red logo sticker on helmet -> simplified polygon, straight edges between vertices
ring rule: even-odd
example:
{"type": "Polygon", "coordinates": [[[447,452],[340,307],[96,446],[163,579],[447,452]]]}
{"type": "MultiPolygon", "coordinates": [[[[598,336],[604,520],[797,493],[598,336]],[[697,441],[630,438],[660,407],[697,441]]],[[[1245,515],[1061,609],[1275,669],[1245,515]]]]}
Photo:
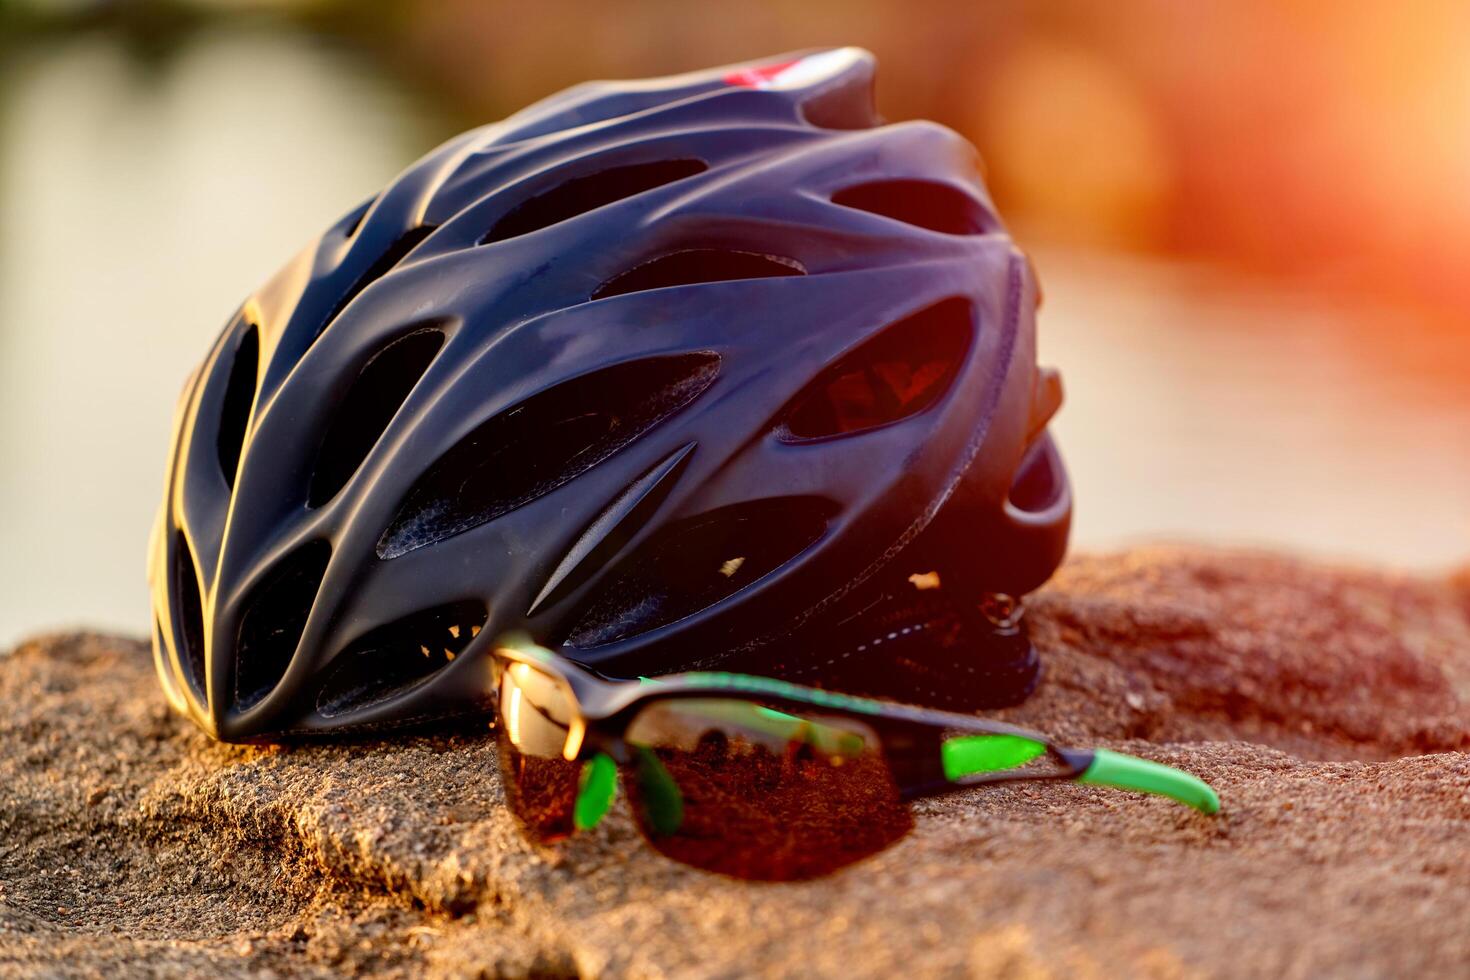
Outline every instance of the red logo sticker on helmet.
{"type": "Polygon", "coordinates": [[[836,76],[859,60],[860,54],[855,48],[841,48],[821,52],[793,60],[772,63],[736,70],[725,75],[723,79],[729,85],[759,89],[786,89],[807,86],[836,76]]]}
{"type": "Polygon", "coordinates": [[[723,80],[728,84],[736,86],[754,88],[764,88],[769,87],[778,75],[797,63],[797,61],[787,61],[738,70],[725,75],[723,80]]]}

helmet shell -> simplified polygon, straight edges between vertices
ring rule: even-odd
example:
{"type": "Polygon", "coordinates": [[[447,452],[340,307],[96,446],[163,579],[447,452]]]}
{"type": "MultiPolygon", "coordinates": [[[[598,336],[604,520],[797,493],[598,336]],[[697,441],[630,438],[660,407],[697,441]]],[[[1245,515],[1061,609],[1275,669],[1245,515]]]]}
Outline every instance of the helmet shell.
{"type": "Polygon", "coordinates": [[[993,211],[968,142],[928,121],[881,126],[872,103],[873,56],[848,47],[646,81],[585,83],[439,147],[309,245],[239,308],[185,388],[177,414],[164,500],[150,545],[156,664],[168,698],[214,736],[230,740],[403,725],[485,709],[491,639],[516,627],[569,647],[578,660],[609,675],[638,676],[720,661],[738,669],[741,656],[817,622],[876,575],[941,570],[947,591],[1026,593],[1047,579],[1065,551],[1071,492],[1045,425],[1061,398],[1055,375],[1036,368],[1034,274],[993,211]]]}

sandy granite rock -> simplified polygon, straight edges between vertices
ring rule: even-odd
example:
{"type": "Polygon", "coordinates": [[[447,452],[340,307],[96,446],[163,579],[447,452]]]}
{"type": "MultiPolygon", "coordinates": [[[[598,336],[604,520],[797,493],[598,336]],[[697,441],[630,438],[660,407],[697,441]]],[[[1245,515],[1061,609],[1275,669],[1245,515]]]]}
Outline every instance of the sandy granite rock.
{"type": "Polygon", "coordinates": [[[1082,744],[1107,744],[1193,770],[1220,789],[1225,811],[1215,820],[1156,799],[1067,784],[981,789],[918,804],[918,829],[892,850],[827,879],[797,885],[739,883],[673,865],[642,845],[623,811],[555,853],[525,845],[503,809],[491,742],[477,729],[389,741],[283,747],[216,745],[164,708],[144,643],[96,635],[44,636],[0,657],[0,974],[51,976],[694,976],[920,976],[1088,977],[1468,975],[1470,959],[1470,579],[1436,581],[1326,568],[1275,556],[1168,549],[1074,559],[1032,605],[1035,633],[1048,667],[1042,691],[1004,717],[1082,744]]]}

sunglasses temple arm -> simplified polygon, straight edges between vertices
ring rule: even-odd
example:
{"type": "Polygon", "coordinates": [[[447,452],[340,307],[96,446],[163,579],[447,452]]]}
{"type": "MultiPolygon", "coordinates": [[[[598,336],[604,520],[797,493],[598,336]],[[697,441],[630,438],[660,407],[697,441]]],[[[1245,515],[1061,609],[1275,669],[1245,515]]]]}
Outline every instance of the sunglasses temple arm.
{"type": "MultiPolygon", "coordinates": [[[[1063,777],[1084,783],[1165,796],[1207,814],[1217,813],[1221,804],[1213,789],[1193,775],[1158,763],[1105,749],[1078,750],[1049,747],[1066,765],[1068,773],[1063,777]]],[[[940,743],[944,779],[953,787],[966,777],[989,775],[993,779],[1028,778],[1017,769],[1048,751],[1049,745],[1042,738],[1013,734],[976,733],[951,737],[940,743]]]]}
{"type": "Polygon", "coordinates": [[[1089,751],[1066,751],[1062,753],[1068,762],[1082,770],[1074,779],[1078,782],[1164,796],[1191,807],[1205,814],[1216,814],[1220,808],[1219,797],[1210,786],[1193,775],[1159,763],[1100,748],[1089,751]]]}

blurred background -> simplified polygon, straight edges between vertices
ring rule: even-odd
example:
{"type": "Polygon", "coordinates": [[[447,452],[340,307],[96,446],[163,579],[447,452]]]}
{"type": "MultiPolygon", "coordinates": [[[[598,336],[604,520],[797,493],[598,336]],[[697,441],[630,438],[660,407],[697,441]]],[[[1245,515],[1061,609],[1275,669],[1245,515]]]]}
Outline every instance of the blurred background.
{"type": "Polygon", "coordinates": [[[929,117],[959,129],[980,147],[998,205],[1042,273],[1042,358],[1063,368],[1070,397],[1056,426],[1078,489],[1075,548],[1098,549],[1157,539],[1272,547],[1414,571],[1435,571],[1470,559],[1470,98],[1470,4],[1296,1],[756,0],[722,6],[660,0],[499,2],[495,0],[0,0],[0,649],[35,629],[80,625],[145,632],[144,542],[160,494],[171,412],[182,381],[239,301],[320,230],[438,142],[581,79],[667,74],[814,46],[861,44],[880,56],[879,105],[890,119],[929,117]]]}

